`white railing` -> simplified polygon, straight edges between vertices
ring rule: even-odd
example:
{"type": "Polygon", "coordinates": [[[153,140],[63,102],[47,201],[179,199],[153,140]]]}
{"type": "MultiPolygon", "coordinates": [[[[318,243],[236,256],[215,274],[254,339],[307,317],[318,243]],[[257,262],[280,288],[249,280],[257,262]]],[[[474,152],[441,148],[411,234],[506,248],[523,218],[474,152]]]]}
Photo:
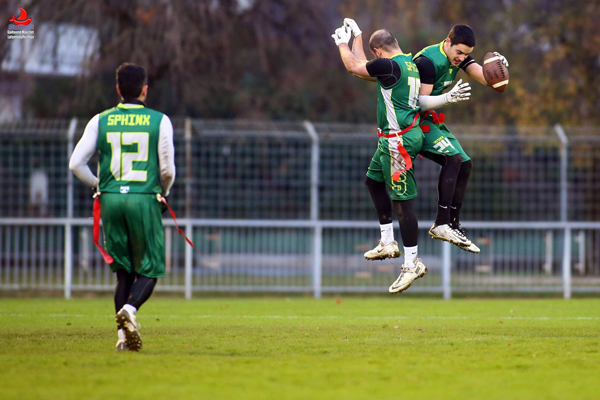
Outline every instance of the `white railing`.
{"type": "MultiPolygon", "coordinates": [[[[331,153],[325,142],[337,135],[345,140],[364,140],[365,134],[345,132],[338,126],[305,122],[288,128],[287,136],[279,137],[279,126],[265,133],[256,128],[231,134],[243,138],[254,135],[296,140],[307,141],[307,183],[304,187],[309,195],[305,217],[296,219],[181,218],[180,224],[197,243],[195,250],[188,246],[173,233],[171,220],[165,220],[167,249],[167,275],[158,286],[158,290],[183,292],[187,298],[200,291],[245,291],[312,292],[315,297],[334,292],[386,292],[388,284],[395,279],[402,261],[366,262],[361,255],[376,244],[379,229],[373,212],[373,220],[323,220],[323,185],[337,183],[337,178],[326,182],[323,177],[328,167],[323,165],[324,149],[331,153]]],[[[561,292],[564,298],[570,298],[573,292],[600,291],[600,254],[596,254],[600,237],[600,222],[569,221],[569,205],[573,204],[569,188],[569,140],[562,127],[557,125],[552,129],[559,154],[559,179],[555,182],[559,200],[555,215],[556,221],[472,221],[463,223],[472,238],[478,240],[483,253],[476,255],[462,252],[449,244],[431,240],[426,233],[432,221],[420,221],[419,253],[432,272],[409,289],[414,292],[440,292],[446,299],[459,292],[561,292]]],[[[114,278],[91,243],[91,219],[81,218],[81,195],[76,199],[79,185],[64,163],[73,148],[79,125],[75,118],[68,124],[46,124],[53,129],[63,126],[66,140],[53,143],[56,169],[63,179],[66,196],[59,200],[64,207],[60,218],[15,218],[11,215],[0,216],[0,289],[62,289],[66,298],[71,298],[73,290],[110,290],[114,284],[114,278]],[[64,148],[64,154],[58,159],[56,148],[64,148]]],[[[175,199],[185,198],[178,211],[192,216],[195,197],[193,167],[199,160],[192,131],[196,129],[204,136],[202,121],[186,119],[176,132],[180,140],[178,157],[185,160],[179,180],[185,182],[175,199]]],[[[24,157],[7,162],[9,168],[18,169],[28,162],[24,157]]],[[[227,132],[233,125],[223,122],[227,125],[218,129],[211,125],[209,136],[218,138],[219,129],[227,132]]],[[[488,136],[469,136],[469,140],[479,143],[492,143],[488,136]]],[[[506,141],[534,143],[529,137],[511,136],[506,141]]],[[[229,144],[214,149],[223,151],[225,161],[232,150],[229,144]]],[[[339,149],[335,156],[342,160],[350,147],[339,149]]],[[[31,131],[45,131],[41,122],[32,124],[31,131]]],[[[499,147],[505,142],[492,135],[499,147]]],[[[495,182],[502,192],[504,182],[495,182]]],[[[551,178],[546,184],[554,190],[551,178]]],[[[435,171],[428,179],[435,181],[435,171]]],[[[282,158],[282,152],[271,157],[282,158]]],[[[425,201],[432,202],[431,193],[425,201]]]]}

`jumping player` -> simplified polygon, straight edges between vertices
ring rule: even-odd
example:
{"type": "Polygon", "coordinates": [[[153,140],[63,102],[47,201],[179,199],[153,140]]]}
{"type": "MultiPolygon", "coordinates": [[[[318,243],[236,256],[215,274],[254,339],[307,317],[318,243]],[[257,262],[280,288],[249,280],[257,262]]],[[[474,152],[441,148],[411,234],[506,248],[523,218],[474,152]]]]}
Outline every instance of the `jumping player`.
{"type": "MultiPolygon", "coordinates": [[[[468,239],[460,223],[460,213],[472,167],[471,158],[467,155],[458,141],[436,114],[432,113],[425,117],[421,125],[426,126],[421,154],[425,157],[439,164],[441,168],[438,183],[438,209],[435,221],[429,232],[431,237],[452,243],[467,251],[479,253],[480,249],[468,239]]],[[[469,76],[485,86],[489,86],[485,80],[481,66],[470,55],[475,45],[475,36],[473,31],[468,25],[455,25],[444,40],[440,43],[427,47],[413,57],[421,77],[420,104],[423,109],[432,109],[440,106],[430,104],[432,96],[439,96],[455,79],[459,69],[463,69],[469,76]]],[[[507,67],[508,63],[503,55],[495,53],[507,67]]]]}
{"type": "Polygon", "coordinates": [[[332,36],[339,49],[342,60],[348,72],[363,78],[376,78],[378,86],[378,103],[377,114],[379,142],[369,167],[365,183],[375,205],[382,228],[382,241],[375,249],[365,254],[367,259],[380,259],[400,256],[398,245],[393,239],[393,227],[391,213],[392,204],[399,220],[405,256],[399,277],[389,288],[390,293],[397,293],[406,290],[414,280],[427,274],[427,268],[418,256],[418,224],[412,201],[418,194],[412,166],[412,161],[421,149],[423,135],[419,125],[419,112],[418,97],[420,84],[418,71],[412,60],[412,54],[403,54],[397,41],[389,31],[381,29],[375,32],[370,38],[369,46],[376,59],[369,61],[359,60],[347,45],[352,35],[351,27],[345,26],[337,29],[332,36]]]}
{"type": "Polygon", "coordinates": [[[83,135],[72,154],[69,167],[78,178],[88,186],[95,189],[101,200],[101,213],[105,237],[106,251],[114,260],[110,266],[117,276],[117,283],[114,299],[118,332],[117,350],[139,351],[142,346],[137,324],[136,313],[152,294],[158,278],[165,276],[165,257],[164,236],[161,214],[161,196],[167,196],[175,178],[173,127],[168,116],[146,107],[145,102],[148,88],[145,68],[124,62],[116,71],[116,90],[123,100],[117,106],[94,116],[87,125],[83,135]],[[88,165],[89,158],[98,150],[99,155],[98,178],[93,174],[88,165]]]}

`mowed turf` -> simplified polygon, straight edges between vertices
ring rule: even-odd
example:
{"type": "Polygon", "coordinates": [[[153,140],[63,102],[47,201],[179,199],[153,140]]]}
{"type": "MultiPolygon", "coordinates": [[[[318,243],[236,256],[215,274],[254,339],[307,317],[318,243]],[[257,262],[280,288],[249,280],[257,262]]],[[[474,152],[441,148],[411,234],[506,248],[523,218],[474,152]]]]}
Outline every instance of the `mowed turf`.
{"type": "Polygon", "coordinates": [[[437,300],[391,296],[387,298],[251,298],[186,300],[153,298],[138,312],[144,348],[140,353],[115,352],[116,330],[111,299],[0,299],[0,399],[393,399],[600,399],[600,299],[559,300],[437,300]]]}

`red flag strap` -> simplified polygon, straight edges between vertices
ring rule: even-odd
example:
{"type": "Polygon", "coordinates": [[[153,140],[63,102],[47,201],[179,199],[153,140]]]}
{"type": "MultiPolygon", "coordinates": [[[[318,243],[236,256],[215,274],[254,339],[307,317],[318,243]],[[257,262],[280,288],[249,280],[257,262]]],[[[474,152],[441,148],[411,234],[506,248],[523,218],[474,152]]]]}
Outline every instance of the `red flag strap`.
{"type": "Polygon", "coordinates": [[[93,241],[100,251],[106,263],[111,264],[114,262],[113,257],[108,254],[105,250],[99,243],[100,223],[101,216],[100,193],[96,193],[94,196],[93,213],[93,241]]]}
{"type": "Polygon", "coordinates": [[[175,213],[168,204],[165,198],[159,194],[156,195],[158,201],[164,204],[165,204],[171,215],[174,221],[176,228],[180,234],[184,237],[188,244],[189,244],[193,247],[195,246],[194,245],[192,241],[186,236],[182,229],[179,228],[176,219],[176,215],[175,213]]]}

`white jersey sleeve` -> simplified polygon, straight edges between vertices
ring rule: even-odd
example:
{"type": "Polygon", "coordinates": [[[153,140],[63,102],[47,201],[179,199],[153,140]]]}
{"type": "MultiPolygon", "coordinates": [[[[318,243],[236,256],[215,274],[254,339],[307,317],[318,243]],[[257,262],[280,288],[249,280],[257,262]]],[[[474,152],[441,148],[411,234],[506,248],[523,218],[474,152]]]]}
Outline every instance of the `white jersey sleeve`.
{"type": "Polygon", "coordinates": [[[83,183],[92,188],[98,188],[98,179],[93,173],[89,167],[88,162],[95,152],[97,144],[99,120],[99,115],[97,114],[88,122],[83,135],[73,152],[69,163],[69,167],[71,170],[83,183]]]}
{"type": "Polygon", "coordinates": [[[160,130],[158,144],[158,154],[161,180],[162,194],[163,196],[167,196],[174,182],[176,174],[174,159],[173,128],[172,124],[168,116],[164,115],[160,124],[160,130]]]}

